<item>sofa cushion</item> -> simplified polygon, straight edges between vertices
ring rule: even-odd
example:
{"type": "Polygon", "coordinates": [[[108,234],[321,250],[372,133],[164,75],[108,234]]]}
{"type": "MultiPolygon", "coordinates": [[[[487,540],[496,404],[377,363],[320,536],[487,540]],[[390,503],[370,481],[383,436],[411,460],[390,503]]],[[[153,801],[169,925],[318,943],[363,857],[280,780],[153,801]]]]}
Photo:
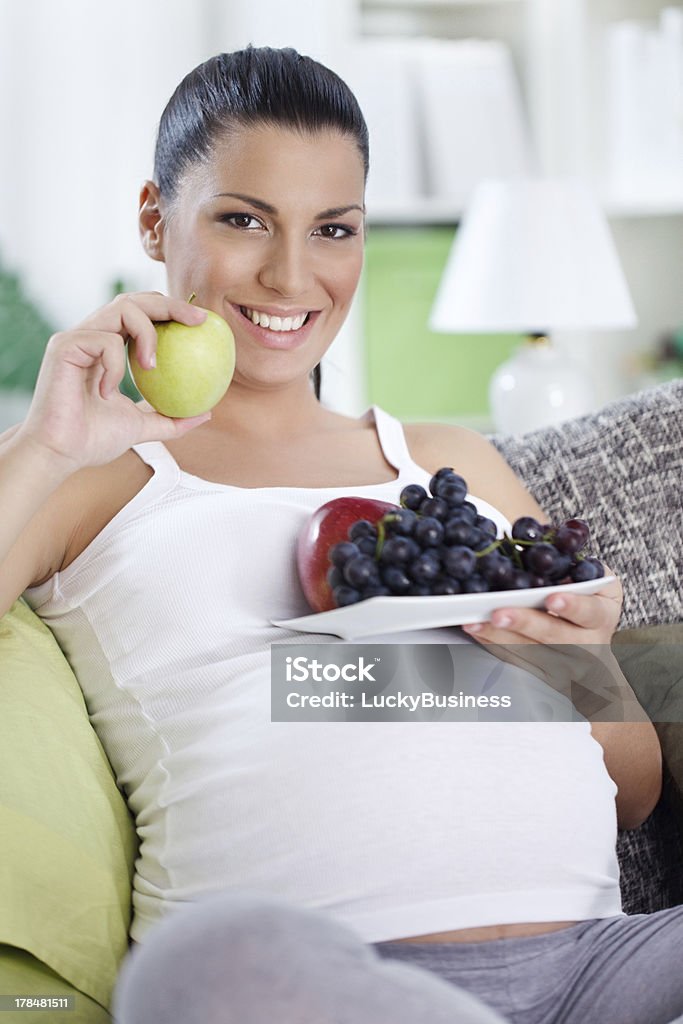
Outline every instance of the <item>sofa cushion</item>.
{"type": "Polygon", "coordinates": [[[683,796],[683,750],[677,739],[679,727],[683,728],[683,623],[620,630],[613,636],[612,647],[622,671],[631,684],[641,704],[657,730],[664,754],[681,793],[683,796]]]}
{"type": "MultiPolygon", "coordinates": [[[[679,808],[679,820],[683,829],[683,623],[619,631],[613,636],[612,649],[623,673],[655,727],[661,746],[663,759],[667,767],[671,782],[675,788],[673,806],[679,808]]],[[[683,849],[681,861],[683,865],[683,849]]]]}
{"type": "Polygon", "coordinates": [[[52,1010],[24,1008],[16,1014],[3,1015],[3,1021],[18,1020],[23,1024],[47,1024],[51,1021],[63,1021],[69,1024],[111,1024],[111,1015],[100,1004],[74,988],[59,975],[25,950],[0,944],[0,993],[27,996],[70,997],[72,1001],[69,1010],[58,1008],[52,1010]]]}
{"type": "MultiPolygon", "coordinates": [[[[592,529],[591,549],[619,575],[625,591],[620,627],[624,629],[683,622],[683,502],[680,495],[683,476],[683,380],[654,386],[606,405],[603,409],[554,427],[547,427],[522,435],[492,435],[490,439],[553,521],[577,515],[586,518],[592,529]]],[[[671,773],[680,756],[676,722],[667,729],[668,759],[665,763],[663,796],[648,820],[637,829],[619,832],[617,844],[620,865],[623,907],[628,914],[647,913],[683,903],[683,812],[680,807],[678,787],[671,773]]]]}
{"type": "Polygon", "coordinates": [[[655,726],[661,744],[664,766],[664,782],[662,799],[650,818],[641,828],[620,833],[617,846],[621,867],[621,884],[624,909],[631,913],[648,913],[683,902],[683,623],[619,631],[613,638],[612,648],[623,672],[655,726]]]}
{"type": "Polygon", "coordinates": [[[651,624],[674,623],[683,621],[683,381],[677,380],[652,387],[609,404],[600,411],[522,435],[490,435],[490,439],[525,484],[549,517],[555,521],[574,516],[585,518],[591,527],[591,550],[616,572],[625,587],[620,628],[631,628],[651,624]]]}
{"type": "Polygon", "coordinates": [[[90,723],[81,690],[51,632],[23,601],[17,601],[0,621],[0,717],[4,726],[0,755],[0,943],[23,948],[85,994],[107,1008],[120,960],[127,950],[131,905],[131,886],[136,846],[135,828],[104,751],[90,723]]]}
{"type": "Polygon", "coordinates": [[[636,829],[618,832],[617,851],[620,867],[620,882],[623,910],[628,914],[652,913],[662,909],[683,904],[683,836],[680,825],[681,810],[677,803],[676,792],[665,764],[663,795],[657,806],[645,823],[636,829]]]}

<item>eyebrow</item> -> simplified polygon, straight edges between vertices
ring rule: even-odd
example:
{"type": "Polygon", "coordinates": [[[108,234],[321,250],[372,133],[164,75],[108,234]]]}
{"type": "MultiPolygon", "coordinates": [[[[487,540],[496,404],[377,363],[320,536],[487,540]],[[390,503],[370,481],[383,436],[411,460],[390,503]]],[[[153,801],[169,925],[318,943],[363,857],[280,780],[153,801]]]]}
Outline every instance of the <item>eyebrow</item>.
{"type": "MultiPolygon", "coordinates": [[[[239,199],[271,215],[278,216],[278,210],[270,204],[262,200],[244,194],[228,192],[215,194],[212,198],[226,197],[230,197],[239,199]]],[[[358,210],[365,215],[365,208],[355,204],[350,205],[330,208],[319,213],[314,219],[319,220],[338,217],[343,215],[353,210],[358,210]]]]}

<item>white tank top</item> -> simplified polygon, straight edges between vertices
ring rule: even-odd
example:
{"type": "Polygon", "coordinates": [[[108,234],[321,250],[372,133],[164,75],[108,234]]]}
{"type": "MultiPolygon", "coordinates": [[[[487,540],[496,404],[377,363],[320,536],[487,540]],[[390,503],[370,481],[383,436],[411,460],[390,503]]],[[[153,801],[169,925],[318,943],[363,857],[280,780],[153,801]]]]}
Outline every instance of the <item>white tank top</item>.
{"type": "MultiPolygon", "coordinates": [[[[54,632],[81,685],[92,722],[135,817],[140,844],[134,879],[132,938],[141,943],[149,927],[182,904],[214,889],[252,890],[325,911],[349,924],[366,943],[497,923],[579,920],[621,914],[616,839],[615,787],[587,722],[270,722],[270,644],[280,642],[341,642],[327,635],[291,633],[269,623],[309,613],[297,576],[295,540],[308,515],[323,503],[346,492],[397,502],[401,488],[412,481],[427,487],[431,474],[411,460],[400,422],[373,405],[370,410],[386,460],[399,471],[396,479],[378,484],[335,488],[246,488],[209,482],[182,471],[162,442],[141,443],[133,448],[155,474],[68,567],[23,596],[54,632]]],[[[454,628],[388,636],[385,642],[475,643],[454,628]]],[[[502,530],[510,525],[495,507],[469,496],[502,530]]]]}

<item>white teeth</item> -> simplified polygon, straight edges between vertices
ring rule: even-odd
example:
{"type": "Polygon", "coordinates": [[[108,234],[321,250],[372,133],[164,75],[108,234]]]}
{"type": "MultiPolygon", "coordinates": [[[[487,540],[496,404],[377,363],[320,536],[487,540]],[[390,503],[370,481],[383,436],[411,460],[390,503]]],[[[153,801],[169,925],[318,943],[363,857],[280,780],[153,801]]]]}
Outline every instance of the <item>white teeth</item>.
{"type": "Polygon", "coordinates": [[[245,307],[240,307],[243,314],[255,324],[277,332],[297,331],[304,323],[308,317],[308,313],[303,313],[293,317],[288,317],[282,318],[278,316],[271,316],[263,312],[256,310],[252,310],[245,307]]]}

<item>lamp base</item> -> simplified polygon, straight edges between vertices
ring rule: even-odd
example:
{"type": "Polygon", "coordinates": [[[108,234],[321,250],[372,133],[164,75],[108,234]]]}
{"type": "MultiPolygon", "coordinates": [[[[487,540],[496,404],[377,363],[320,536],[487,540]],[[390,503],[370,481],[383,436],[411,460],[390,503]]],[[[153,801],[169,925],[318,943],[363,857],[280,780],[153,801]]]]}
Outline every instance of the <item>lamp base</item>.
{"type": "Polygon", "coordinates": [[[533,335],[526,339],[509,360],[502,364],[493,374],[489,387],[489,406],[496,431],[504,433],[522,433],[562,422],[592,411],[595,406],[595,396],[592,383],[571,359],[557,351],[545,335],[533,335]]]}

